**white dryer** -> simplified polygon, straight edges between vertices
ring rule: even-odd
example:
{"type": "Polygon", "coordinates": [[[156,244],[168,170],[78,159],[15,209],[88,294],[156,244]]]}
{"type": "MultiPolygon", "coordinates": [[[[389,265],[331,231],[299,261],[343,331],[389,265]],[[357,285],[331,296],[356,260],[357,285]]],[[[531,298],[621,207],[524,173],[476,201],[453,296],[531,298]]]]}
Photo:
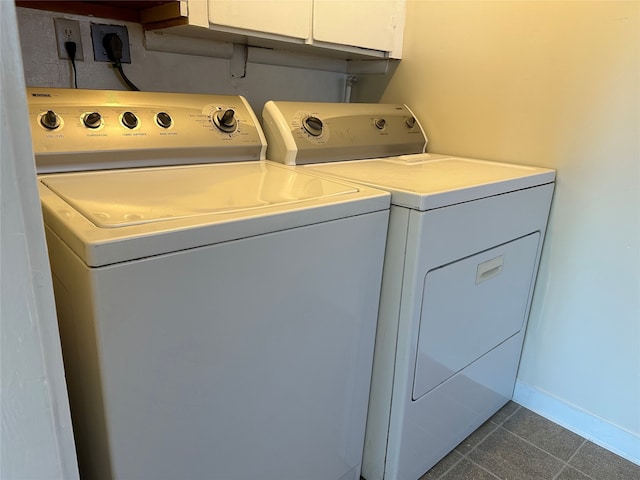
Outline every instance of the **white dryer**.
{"type": "Polygon", "coordinates": [[[28,92],[31,127],[62,342],[79,464],[84,479],[183,479],[358,480],[360,473],[390,194],[341,180],[332,180],[264,161],[265,139],[251,109],[242,97],[228,96],[32,88],[28,92]]]}
{"type": "Polygon", "coordinates": [[[269,158],[312,172],[350,180],[392,192],[392,203],[386,251],[362,473],[366,480],[416,480],[510,399],[512,395],[554,186],[554,170],[424,153],[427,139],[410,110],[403,105],[268,102],[263,112],[263,124],[267,138],[269,158]]]}

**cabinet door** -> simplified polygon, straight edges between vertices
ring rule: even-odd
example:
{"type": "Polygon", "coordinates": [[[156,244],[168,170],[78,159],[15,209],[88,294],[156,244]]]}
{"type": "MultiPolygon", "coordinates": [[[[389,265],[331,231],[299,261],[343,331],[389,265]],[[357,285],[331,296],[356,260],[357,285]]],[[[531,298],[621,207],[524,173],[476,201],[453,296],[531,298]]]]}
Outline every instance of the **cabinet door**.
{"type": "Polygon", "coordinates": [[[209,22],[214,29],[216,25],[296,38],[306,40],[311,37],[311,22],[312,0],[208,0],[208,10],[209,22]]]}
{"type": "Polygon", "coordinates": [[[398,47],[396,33],[400,35],[400,45],[404,21],[403,12],[404,2],[400,0],[313,0],[313,39],[318,41],[390,52],[398,47]]]}

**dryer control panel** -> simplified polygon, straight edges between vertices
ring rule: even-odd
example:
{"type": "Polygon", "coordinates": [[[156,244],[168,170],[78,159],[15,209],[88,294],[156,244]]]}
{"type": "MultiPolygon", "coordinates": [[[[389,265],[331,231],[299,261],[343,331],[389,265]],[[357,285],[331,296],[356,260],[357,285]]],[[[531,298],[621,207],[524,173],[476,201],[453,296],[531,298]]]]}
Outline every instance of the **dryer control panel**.
{"type": "Polygon", "coordinates": [[[38,173],[85,170],[99,170],[115,168],[258,160],[264,158],[266,143],[256,117],[246,100],[240,96],[196,94],[42,88],[27,88],[30,123],[38,173]]]}
{"type": "Polygon", "coordinates": [[[425,152],[427,141],[426,135],[413,113],[405,104],[365,104],[269,101],[265,106],[263,112],[263,125],[267,139],[269,159],[291,165],[296,165],[384,157],[425,152]]]}

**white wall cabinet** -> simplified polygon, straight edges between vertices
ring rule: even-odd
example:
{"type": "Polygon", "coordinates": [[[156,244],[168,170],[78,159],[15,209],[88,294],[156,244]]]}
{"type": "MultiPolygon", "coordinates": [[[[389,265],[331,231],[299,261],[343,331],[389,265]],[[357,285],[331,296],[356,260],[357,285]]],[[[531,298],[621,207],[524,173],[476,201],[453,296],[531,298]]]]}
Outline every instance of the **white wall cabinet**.
{"type": "Polygon", "coordinates": [[[226,41],[237,43],[336,56],[344,58],[401,58],[405,13],[405,0],[184,0],[147,11],[143,20],[148,30],[158,30],[166,33],[226,41]]]}
{"type": "Polygon", "coordinates": [[[404,1],[390,0],[313,0],[313,40],[332,43],[338,45],[348,45],[380,51],[389,52],[391,58],[401,58],[402,38],[404,23],[404,1]]]}
{"type": "MultiPolygon", "coordinates": [[[[257,33],[280,35],[306,41],[311,35],[312,0],[208,0],[208,18],[209,28],[214,29],[222,27],[230,27],[257,33]]],[[[190,4],[198,0],[190,0],[190,4]]]]}

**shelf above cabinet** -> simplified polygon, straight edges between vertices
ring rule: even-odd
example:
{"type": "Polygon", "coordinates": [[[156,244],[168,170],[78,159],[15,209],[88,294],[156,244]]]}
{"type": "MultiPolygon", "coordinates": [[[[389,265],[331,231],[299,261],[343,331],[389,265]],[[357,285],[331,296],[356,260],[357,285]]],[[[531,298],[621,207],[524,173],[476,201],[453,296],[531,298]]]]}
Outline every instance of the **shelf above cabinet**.
{"type": "Polygon", "coordinates": [[[141,17],[146,10],[169,4],[175,4],[180,3],[173,0],[150,0],[118,1],[86,1],[82,0],[76,1],[52,1],[30,0],[16,0],[15,4],[19,7],[71,14],[90,16],[107,19],[138,23],[142,23],[141,17]]]}

